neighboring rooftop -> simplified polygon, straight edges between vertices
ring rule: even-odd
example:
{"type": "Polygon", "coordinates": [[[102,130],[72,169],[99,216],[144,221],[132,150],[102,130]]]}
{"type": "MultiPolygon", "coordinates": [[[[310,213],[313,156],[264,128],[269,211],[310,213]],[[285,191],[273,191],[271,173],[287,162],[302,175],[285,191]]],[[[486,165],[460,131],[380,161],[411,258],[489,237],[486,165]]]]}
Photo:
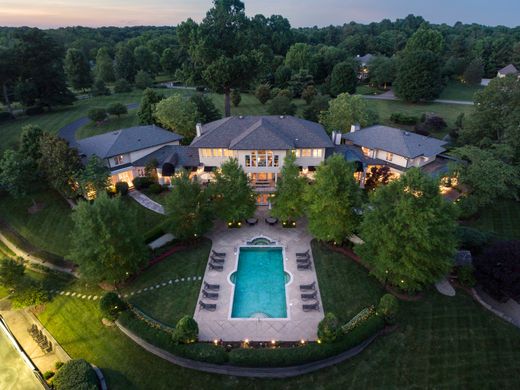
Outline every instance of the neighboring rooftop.
{"type": "Polygon", "coordinates": [[[498,71],[499,74],[505,75],[514,74],[518,74],[519,72],[517,68],[512,64],[510,64],[506,66],[498,71]]]}
{"type": "Polygon", "coordinates": [[[342,135],[342,138],[353,143],[355,145],[365,147],[371,149],[379,149],[409,158],[414,158],[419,156],[423,156],[427,157],[436,155],[445,151],[444,146],[447,142],[434,138],[425,136],[395,128],[381,125],[376,125],[342,135]]]}
{"type": "Polygon", "coordinates": [[[182,167],[186,168],[191,167],[196,167],[200,164],[198,150],[189,146],[175,145],[167,145],[151,153],[132,163],[133,166],[145,166],[149,162],[156,160],[160,167],[161,166],[166,163],[168,163],[175,167],[182,167]]]}
{"type": "Polygon", "coordinates": [[[355,57],[356,60],[363,66],[364,66],[370,63],[375,57],[374,55],[370,54],[366,54],[363,56],[359,56],[355,57]]]}
{"type": "Polygon", "coordinates": [[[202,126],[200,137],[196,137],[191,144],[192,147],[203,148],[225,148],[233,150],[256,150],[260,149],[277,150],[287,150],[301,148],[327,148],[333,146],[332,142],[321,124],[290,116],[247,116],[241,117],[234,116],[215,121],[202,126]]]}
{"type": "Polygon", "coordinates": [[[154,125],[140,126],[109,132],[77,141],[80,153],[88,157],[95,155],[101,158],[107,158],[168,143],[173,142],[180,141],[182,136],[154,125]]]}

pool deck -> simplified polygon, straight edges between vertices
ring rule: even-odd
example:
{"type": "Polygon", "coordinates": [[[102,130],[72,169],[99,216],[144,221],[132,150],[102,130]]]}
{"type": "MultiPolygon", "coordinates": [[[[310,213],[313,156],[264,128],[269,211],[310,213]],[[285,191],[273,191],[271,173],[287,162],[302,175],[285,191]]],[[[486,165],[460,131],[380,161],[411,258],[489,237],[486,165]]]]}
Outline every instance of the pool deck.
{"type": "MultiPolygon", "coordinates": [[[[267,211],[260,209],[257,214],[259,220],[257,225],[253,226],[244,225],[238,229],[229,229],[222,223],[217,225],[210,236],[215,251],[227,253],[223,272],[211,271],[206,267],[204,278],[207,283],[220,285],[219,297],[216,301],[198,298],[206,303],[216,303],[218,308],[214,311],[200,310],[197,305],[194,315],[199,327],[199,339],[203,341],[219,340],[228,341],[241,341],[247,339],[251,341],[267,341],[272,340],[281,341],[316,340],[317,325],[324,317],[318,283],[313,263],[312,270],[297,271],[297,266],[295,253],[310,250],[311,235],[307,231],[305,221],[300,221],[297,227],[289,229],[282,228],[280,223],[272,227],[263,221],[267,211]],[[292,277],[291,282],[285,286],[288,297],[288,319],[234,319],[230,319],[233,286],[229,281],[229,276],[236,268],[238,257],[238,247],[256,236],[265,236],[279,243],[285,249],[284,268],[292,277]],[[300,294],[299,285],[312,283],[316,281],[320,311],[303,312],[300,294]]],[[[305,304],[315,303],[310,301],[305,304]]]]}

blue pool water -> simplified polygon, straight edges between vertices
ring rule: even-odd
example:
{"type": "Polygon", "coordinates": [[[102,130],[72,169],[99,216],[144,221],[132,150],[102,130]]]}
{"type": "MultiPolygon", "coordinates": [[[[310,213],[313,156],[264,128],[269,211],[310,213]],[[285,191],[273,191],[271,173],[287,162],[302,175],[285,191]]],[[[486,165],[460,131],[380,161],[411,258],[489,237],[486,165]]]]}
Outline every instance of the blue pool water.
{"type": "Polygon", "coordinates": [[[286,278],[283,266],[283,261],[282,248],[256,248],[242,247],[239,252],[238,269],[232,276],[232,280],[235,284],[233,304],[231,318],[254,318],[258,317],[287,318],[286,295],[285,288],[286,278]]]}

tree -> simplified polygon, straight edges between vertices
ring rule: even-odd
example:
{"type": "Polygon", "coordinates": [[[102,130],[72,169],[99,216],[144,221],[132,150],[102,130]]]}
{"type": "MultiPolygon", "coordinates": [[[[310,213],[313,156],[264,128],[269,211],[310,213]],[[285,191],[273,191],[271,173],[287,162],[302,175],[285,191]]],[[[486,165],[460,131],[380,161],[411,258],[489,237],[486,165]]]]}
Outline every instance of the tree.
{"type": "Polygon", "coordinates": [[[206,188],[201,187],[197,181],[190,180],[189,175],[186,171],[182,171],[180,175],[176,175],[172,181],[172,188],[166,199],[165,208],[167,212],[168,224],[168,229],[178,240],[186,240],[201,237],[213,226],[213,212],[208,191],[206,188]]]}
{"type": "Polygon", "coordinates": [[[92,121],[99,125],[102,122],[106,119],[107,119],[107,112],[105,108],[93,108],[88,111],[88,118],[92,121]]]}
{"type": "Polygon", "coordinates": [[[16,65],[19,79],[18,98],[28,106],[37,105],[50,108],[57,105],[71,105],[75,99],[74,95],[67,88],[63,67],[64,49],[50,37],[50,35],[36,28],[24,28],[16,32],[16,43],[13,49],[16,57],[16,65]]]}
{"type": "Polygon", "coordinates": [[[351,62],[340,62],[334,66],[331,74],[330,87],[330,91],[333,96],[337,96],[341,94],[346,92],[352,94],[356,93],[357,77],[356,72],[354,66],[351,62]]]}
{"type": "Polygon", "coordinates": [[[139,109],[138,113],[139,125],[148,125],[154,123],[153,115],[154,113],[156,104],[162,100],[163,96],[156,93],[153,89],[147,88],[143,93],[141,100],[139,109]]]}
{"type": "Polygon", "coordinates": [[[277,96],[272,99],[270,104],[267,110],[270,115],[294,115],[297,109],[295,105],[289,97],[283,96],[277,96]]]}
{"type": "Polygon", "coordinates": [[[329,103],[330,99],[328,96],[320,95],[316,95],[312,100],[308,106],[304,109],[303,113],[303,117],[308,120],[315,122],[318,122],[321,114],[329,108],[329,103]]]}
{"type": "Polygon", "coordinates": [[[213,102],[210,97],[202,93],[196,93],[190,97],[190,101],[195,104],[197,112],[197,122],[204,123],[208,123],[216,120],[221,119],[221,115],[219,111],[213,102]]]}
{"type": "Polygon", "coordinates": [[[53,378],[53,386],[58,390],[74,390],[78,389],[87,390],[98,390],[98,381],[96,373],[89,363],[82,359],[74,359],[68,361],[61,367],[53,378]]]}
{"type": "Polygon", "coordinates": [[[318,325],[318,329],[317,334],[319,341],[326,343],[334,342],[337,338],[339,330],[339,323],[337,317],[332,313],[330,312],[325,314],[325,316],[318,325]]]}
{"type": "Polygon", "coordinates": [[[212,189],[215,196],[215,201],[216,213],[219,218],[228,222],[237,222],[249,218],[254,214],[256,207],[256,198],[254,193],[249,184],[247,176],[239,164],[237,159],[232,158],[222,164],[219,170],[215,171],[215,182],[212,189]]]}
{"type": "Polygon", "coordinates": [[[149,73],[145,71],[141,70],[139,70],[135,76],[135,86],[139,89],[143,89],[149,88],[153,86],[153,80],[149,73]]]}
{"type": "MultiPolygon", "coordinates": [[[[501,149],[495,150],[486,150],[480,149],[474,146],[464,146],[453,151],[453,154],[461,160],[452,166],[452,171],[458,178],[460,183],[468,187],[470,192],[467,196],[473,210],[465,210],[470,214],[480,208],[488,206],[500,198],[514,198],[518,192],[520,185],[520,175],[517,167],[507,163],[504,159],[504,154],[501,149]]],[[[463,203],[468,200],[462,199],[463,203]]]]}
{"type": "Polygon", "coordinates": [[[202,66],[201,76],[208,84],[216,90],[225,92],[225,116],[230,116],[230,97],[231,89],[246,86],[255,76],[255,65],[251,40],[246,38],[249,31],[250,21],[245,14],[243,1],[238,0],[214,0],[214,5],[207,13],[201,24],[198,25],[190,19],[178,26],[179,42],[190,55],[192,62],[202,66]]]}
{"type": "Polygon", "coordinates": [[[428,101],[438,98],[443,88],[441,74],[441,67],[438,55],[429,50],[419,50],[407,52],[399,59],[397,76],[393,85],[397,96],[409,102],[428,101]]]}
{"type": "Polygon", "coordinates": [[[147,47],[143,45],[136,47],[133,52],[135,61],[136,70],[142,71],[150,75],[155,75],[156,69],[155,70],[154,57],[152,51],[147,47]]]}
{"type": "Polygon", "coordinates": [[[263,106],[270,98],[271,91],[269,85],[265,84],[261,84],[259,85],[258,85],[255,91],[255,95],[256,97],[263,106]]]}
{"type": "Polygon", "coordinates": [[[20,198],[29,195],[35,190],[38,183],[38,176],[35,168],[37,166],[34,160],[29,156],[25,155],[20,152],[9,149],[4,152],[3,156],[0,160],[0,188],[5,189],[13,198],[20,198]]]}
{"type": "Polygon", "coordinates": [[[484,72],[484,68],[481,59],[477,58],[469,63],[464,72],[463,77],[464,81],[468,84],[473,85],[480,85],[484,72]]]}
{"type": "Polygon", "coordinates": [[[241,95],[239,89],[236,88],[231,91],[231,101],[234,107],[238,107],[241,101],[241,95]]]}
{"type": "Polygon", "coordinates": [[[91,203],[83,201],[78,204],[72,216],[74,226],[71,241],[71,259],[80,266],[80,271],[83,278],[97,282],[106,281],[113,283],[120,282],[136,271],[146,262],[147,250],[138,227],[136,214],[122,201],[120,197],[110,198],[103,192],[91,203]]]}
{"type": "Polygon", "coordinates": [[[108,168],[98,156],[94,155],[89,158],[84,169],[80,170],[76,175],[76,179],[79,185],[79,193],[87,199],[92,199],[96,197],[96,195],[105,191],[109,185],[110,172],[108,168]]]}
{"type": "Polygon", "coordinates": [[[276,69],[275,74],[275,82],[277,87],[283,88],[287,87],[292,75],[292,71],[290,67],[283,65],[281,65],[276,69]]]}
{"type": "Polygon", "coordinates": [[[126,309],[126,305],[124,301],[119,297],[117,293],[113,292],[106,292],[101,298],[99,302],[99,308],[104,317],[113,320],[117,319],[119,313],[126,309]]]}
{"type": "Polygon", "coordinates": [[[127,45],[122,44],[117,48],[114,63],[114,68],[115,74],[117,79],[125,78],[128,82],[133,83],[136,72],[135,61],[134,56],[131,50],[127,45]]]}
{"type": "Polygon", "coordinates": [[[43,131],[40,127],[33,125],[26,125],[22,127],[22,131],[20,136],[19,151],[22,155],[30,158],[36,163],[41,156],[40,147],[40,142],[43,135],[43,131]]]}
{"type": "Polygon", "coordinates": [[[318,93],[315,86],[313,85],[308,85],[308,86],[304,88],[301,94],[301,98],[305,100],[306,104],[310,104],[314,98],[318,93]]]}
{"type": "Polygon", "coordinates": [[[389,166],[372,166],[366,177],[365,188],[369,191],[374,190],[381,185],[385,185],[389,182],[391,174],[389,166]]]}
{"type": "Polygon", "coordinates": [[[82,52],[76,49],[70,48],[67,52],[64,65],[65,73],[71,86],[77,90],[84,90],[91,87],[93,81],[92,78],[90,68],[88,61],[82,52]]]}
{"type": "Polygon", "coordinates": [[[336,98],[330,101],[328,110],[322,112],[320,116],[320,124],[321,122],[330,133],[334,130],[345,133],[350,131],[352,125],[359,124],[362,128],[372,124],[376,121],[376,114],[369,110],[367,102],[362,96],[356,95],[350,95],[347,93],[342,93],[336,98]]]}
{"type": "Polygon", "coordinates": [[[106,85],[104,81],[100,79],[99,79],[94,82],[91,91],[92,96],[106,96],[110,95],[110,90],[106,85]]]}
{"type": "Polygon", "coordinates": [[[329,158],[317,168],[314,183],[306,188],[304,195],[306,207],[306,213],[309,223],[309,230],[317,239],[325,241],[333,241],[341,244],[351,235],[358,224],[358,218],[353,210],[360,205],[360,188],[354,177],[354,166],[346,161],[342,155],[336,154],[329,158]]]}
{"type": "Polygon", "coordinates": [[[396,61],[392,58],[378,56],[370,62],[369,67],[369,73],[371,82],[372,82],[379,86],[383,86],[384,89],[386,89],[388,84],[392,84],[395,78],[396,74],[396,61]]]}
{"type": "Polygon", "coordinates": [[[185,315],[177,322],[173,336],[174,341],[177,343],[188,344],[192,343],[196,341],[198,337],[199,330],[197,322],[191,316],[185,315]]]}
{"type": "Polygon", "coordinates": [[[299,167],[295,164],[296,158],[294,153],[287,153],[281,172],[281,176],[277,181],[275,197],[273,199],[273,205],[272,214],[284,221],[295,221],[301,217],[304,211],[303,196],[306,184],[304,178],[300,176],[300,172],[299,167]]]}
{"type": "Polygon", "coordinates": [[[114,102],[116,103],[112,103],[107,107],[106,112],[110,115],[116,115],[119,119],[121,115],[124,115],[128,113],[128,111],[127,106],[122,103],[120,103],[114,102]]]}
{"type": "Polygon", "coordinates": [[[24,276],[25,270],[25,266],[21,263],[11,259],[2,259],[0,262],[0,285],[1,285],[10,289],[15,289],[22,284],[24,276]]]}
{"type": "Polygon", "coordinates": [[[382,315],[387,323],[391,324],[395,323],[396,316],[399,308],[399,303],[397,299],[394,295],[390,294],[386,294],[381,297],[377,309],[378,314],[382,315]]]}
{"type": "Polygon", "coordinates": [[[305,43],[294,43],[289,49],[286,54],[285,60],[284,64],[295,73],[303,69],[304,69],[312,73],[315,71],[315,64],[313,55],[313,51],[311,46],[305,43]]]}
{"type": "Polygon", "coordinates": [[[171,48],[166,48],[162,53],[160,60],[161,67],[166,73],[172,76],[175,74],[176,70],[180,68],[181,62],[180,64],[180,59],[177,53],[171,48]]]}
{"type": "Polygon", "coordinates": [[[113,82],[115,79],[113,61],[111,57],[107,48],[103,47],[98,50],[96,57],[94,73],[96,79],[101,79],[106,83],[113,82]]]}
{"type": "Polygon", "coordinates": [[[123,93],[130,92],[132,91],[132,87],[130,83],[127,80],[123,79],[118,79],[114,84],[114,92],[117,93],[123,93]]]}
{"type": "Polygon", "coordinates": [[[195,104],[190,100],[185,98],[179,94],[175,94],[161,101],[156,106],[154,116],[159,123],[165,127],[189,139],[195,137],[195,128],[197,121],[197,109],[195,104]]]}
{"type": "Polygon", "coordinates": [[[69,197],[74,195],[76,184],[75,175],[82,167],[80,158],[78,152],[75,148],[70,148],[67,142],[55,135],[44,133],[41,139],[40,146],[41,157],[38,162],[40,171],[43,175],[50,186],[64,196],[69,197]]]}
{"type": "Polygon", "coordinates": [[[292,73],[291,78],[288,84],[291,92],[291,97],[301,97],[303,90],[309,86],[315,85],[314,84],[313,76],[309,72],[309,71],[305,69],[301,69],[300,71],[292,73]]]}
{"type": "Polygon", "coordinates": [[[444,40],[442,35],[439,31],[429,28],[427,24],[425,23],[411,36],[406,45],[405,51],[412,52],[427,50],[437,55],[442,54],[444,44],[444,40]]]}
{"type": "Polygon", "coordinates": [[[440,195],[438,183],[416,168],[412,168],[399,178],[373,192],[370,198],[370,206],[365,209],[364,218],[361,224],[360,235],[366,243],[356,246],[355,250],[372,269],[372,273],[382,281],[388,282],[407,291],[417,291],[445,276],[452,266],[457,243],[455,238],[456,212],[454,205],[448,202],[440,195]]]}
{"type": "Polygon", "coordinates": [[[2,99],[6,107],[8,112],[13,116],[13,112],[11,104],[12,85],[14,82],[18,73],[16,64],[15,55],[14,51],[6,47],[0,47],[0,85],[2,89],[2,99]]]}
{"type": "Polygon", "coordinates": [[[499,241],[486,248],[481,255],[477,256],[474,260],[475,274],[476,279],[486,292],[496,299],[501,301],[505,301],[510,298],[517,300],[520,296],[520,241],[515,240],[509,241],[499,241]]]}

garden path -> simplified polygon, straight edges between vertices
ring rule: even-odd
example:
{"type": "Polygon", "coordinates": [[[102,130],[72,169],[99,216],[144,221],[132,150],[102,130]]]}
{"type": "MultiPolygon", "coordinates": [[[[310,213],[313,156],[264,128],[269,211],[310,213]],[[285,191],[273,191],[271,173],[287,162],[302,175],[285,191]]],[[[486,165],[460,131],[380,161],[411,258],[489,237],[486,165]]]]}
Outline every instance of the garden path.
{"type": "Polygon", "coordinates": [[[134,189],[127,194],[134,199],[137,202],[144,207],[150,210],[159,214],[165,215],[165,211],[163,206],[160,204],[154,201],[144,194],[139,191],[134,189]]]}

